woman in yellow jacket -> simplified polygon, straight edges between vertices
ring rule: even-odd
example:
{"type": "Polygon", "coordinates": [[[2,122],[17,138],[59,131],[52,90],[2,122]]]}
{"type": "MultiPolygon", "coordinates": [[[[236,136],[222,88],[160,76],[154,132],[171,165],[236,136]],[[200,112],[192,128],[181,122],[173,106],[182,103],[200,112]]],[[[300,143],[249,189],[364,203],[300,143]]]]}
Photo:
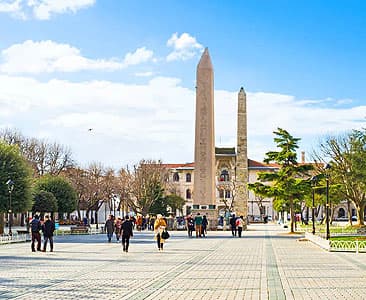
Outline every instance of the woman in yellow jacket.
{"type": "Polygon", "coordinates": [[[163,245],[165,241],[161,236],[162,232],[163,232],[167,225],[161,214],[159,214],[158,213],[157,218],[154,224],[154,229],[155,237],[154,237],[157,241],[159,251],[162,251],[163,249],[163,245]]]}

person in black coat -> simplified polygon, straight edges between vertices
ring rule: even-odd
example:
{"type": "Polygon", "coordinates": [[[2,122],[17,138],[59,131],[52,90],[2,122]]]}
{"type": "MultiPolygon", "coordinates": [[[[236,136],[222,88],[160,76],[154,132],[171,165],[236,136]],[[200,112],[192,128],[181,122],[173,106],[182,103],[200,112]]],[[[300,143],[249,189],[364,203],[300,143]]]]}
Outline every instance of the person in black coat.
{"type": "Polygon", "coordinates": [[[42,252],[46,252],[47,245],[48,239],[50,242],[50,251],[53,252],[53,234],[55,229],[55,225],[48,215],[46,215],[44,224],[42,225],[42,229],[44,237],[44,244],[42,252]]]}
{"type": "Polygon", "coordinates": [[[235,214],[233,214],[230,220],[230,223],[232,232],[232,236],[236,236],[237,232],[236,223],[236,218],[235,214]]]}
{"type": "Polygon", "coordinates": [[[123,250],[124,252],[128,252],[129,244],[129,240],[133,235],[133,225],[131,221],[129,220],[129,216],[126,216],[124,222],[122,223],[121,230],[122,242],[123,250]]]}
{"type": "Polygon", "coordinates": [[[107,220],[105,224],[105,228],[104,228],[107,234],[108,240],[109,244],[110,243],[113,236],[115,226],[114,223],[114,219],[113,215],[109,215],[107,220]]]}
{"type": "Polygon", "coordinates": [[[203,237],[205,237],[207,233],[208,220],[207,219],[206,215],[203,216],[202,225],[202,231],[203,237]]]}

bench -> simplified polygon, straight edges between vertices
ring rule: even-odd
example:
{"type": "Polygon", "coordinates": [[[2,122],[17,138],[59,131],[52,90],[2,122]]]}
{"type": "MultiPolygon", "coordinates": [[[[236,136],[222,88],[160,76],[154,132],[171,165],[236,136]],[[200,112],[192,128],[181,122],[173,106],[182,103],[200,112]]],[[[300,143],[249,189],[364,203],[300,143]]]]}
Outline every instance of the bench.
{"type": "Polygon", "coordinates": [[[76,227],[71,227],[70,230],[71,230],[71,234],[84,234],[89,232],[89,227],[87,226],[74,226],[76,227]]]}

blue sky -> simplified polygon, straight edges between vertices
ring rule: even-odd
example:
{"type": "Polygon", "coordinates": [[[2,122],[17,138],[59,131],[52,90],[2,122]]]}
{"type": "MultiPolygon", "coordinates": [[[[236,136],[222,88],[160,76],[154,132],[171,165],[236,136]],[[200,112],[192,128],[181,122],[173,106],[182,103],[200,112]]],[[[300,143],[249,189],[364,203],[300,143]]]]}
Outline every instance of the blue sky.
{"type": "Polygon", "coordinates": [[[193,161],[195,69],[202,49],[208,46],[215,70],[216,144],[235,146],[235,109],[237,92],[243,85],[248,93],[249,131],[249,153],[252,159],[262,160],[265,152],[273,148],[272,132],[279,125],[302,139],[301,149],[309,153],[322,136],[364,126],[366,67],[366,3],[362,1],[192,1],[139,1],[83,0],[66,1],[50,0],[0,0],[0,127],[16,127],[27,135],[56,140],[71,147],[77,160],[83,165],[96,160],[116,167],[145,158],[160,158],[167,163],[193,161]],[[92,135],[84,131],[90,127],[94,128],[92,135]]]}

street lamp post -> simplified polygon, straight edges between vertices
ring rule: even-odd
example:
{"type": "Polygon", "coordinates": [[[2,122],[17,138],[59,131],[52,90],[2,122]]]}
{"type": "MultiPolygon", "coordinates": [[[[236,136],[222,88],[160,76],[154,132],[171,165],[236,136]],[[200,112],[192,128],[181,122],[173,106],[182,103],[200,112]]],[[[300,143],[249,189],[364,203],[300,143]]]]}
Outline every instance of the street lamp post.
{"type": "Polygon", "coordinates": [[[312,234],[315,235],[315,188],[314,190],[316,183],[317,177],[315,176],[314,175],[311,179],[312,189],[312,234]]]}
{"type": "Polygon", "coordinates": [[[326,190],[326,239],[329,240],[330,238],[329,217],[329,207],[330,209],[329,200],[329,170],[331,167],[328,163],[325,168],[326,190]]]}
{"type": "Polygon", "coordinates": [[[12,223],[13,219],[12,210],[12,192],[14,188],[14,183],[10,178],[6,183],[8,187],[9,197],[9,206],[8,213],[9,231],[9,236],[12,236],[12,223]]]}

